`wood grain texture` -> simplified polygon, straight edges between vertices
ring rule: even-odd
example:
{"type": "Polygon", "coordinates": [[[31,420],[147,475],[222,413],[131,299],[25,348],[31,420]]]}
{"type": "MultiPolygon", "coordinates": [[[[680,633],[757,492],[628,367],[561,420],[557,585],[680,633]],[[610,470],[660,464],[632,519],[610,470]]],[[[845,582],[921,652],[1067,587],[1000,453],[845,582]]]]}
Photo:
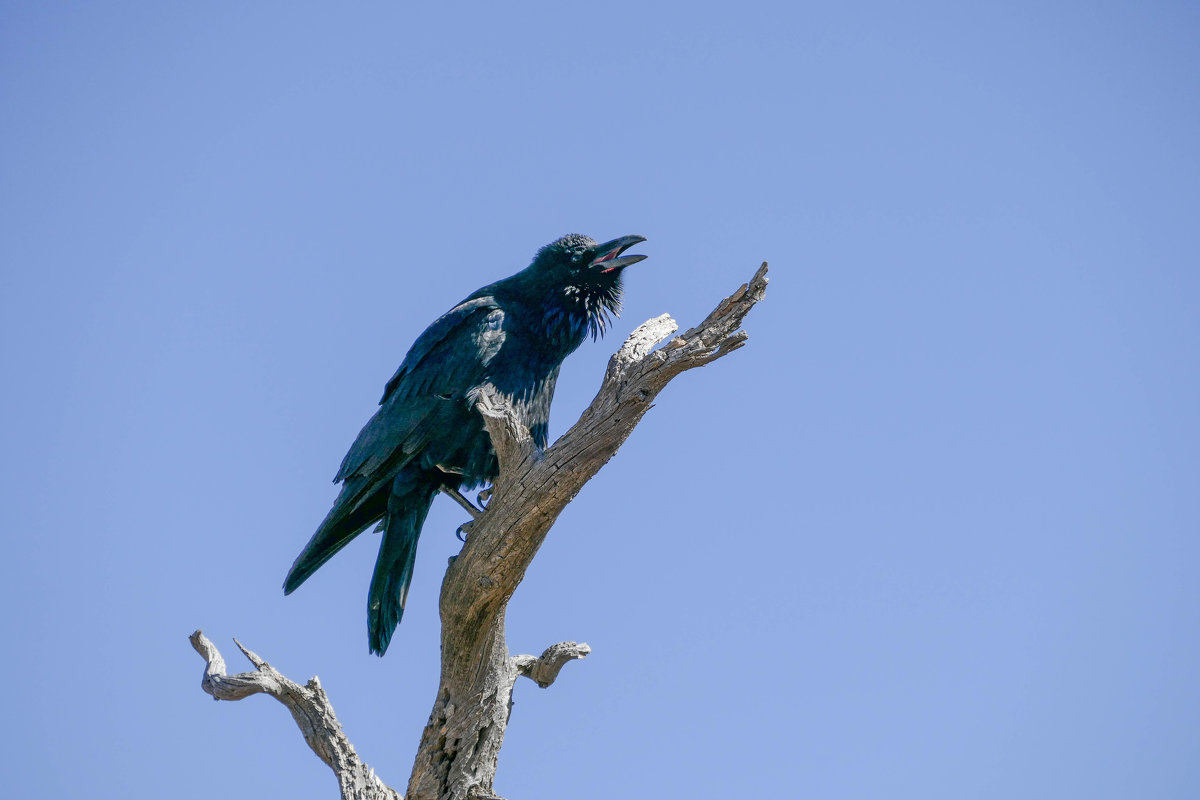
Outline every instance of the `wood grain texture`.
{"type": "Polygon", "coordinates": [[[227,675],[225,662],[218,648],[198,629],[189,638],[194,648],[207,661],[201,687],[216,700],[238,700],[261,693],[274,697],[288,708],[310,747],[335,773],[343,800],[401,800],[401,795],[381,781],[370,768],[361,761],[338,721],[328,697],[315,676],[304,686],[295,683],[270,666],[266,661],[234,640],[241,651],[254,666],[256,671],[227,675]]]}

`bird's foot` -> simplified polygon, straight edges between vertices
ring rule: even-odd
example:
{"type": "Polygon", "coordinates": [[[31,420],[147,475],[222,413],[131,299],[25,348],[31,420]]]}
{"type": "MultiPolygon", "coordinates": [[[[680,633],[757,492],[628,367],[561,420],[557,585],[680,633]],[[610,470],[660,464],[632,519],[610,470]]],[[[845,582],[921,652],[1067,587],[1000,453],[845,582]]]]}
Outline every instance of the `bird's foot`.
{"type": "Polygon", "coordinates": [[[456,489],[443,484],[439,487],[441,491],[454,500],[471,515],[472,519],[478,518],[479,515],[483,513],[481,509],[477,508],[473,505],[456,489]]]}
{"type": "Polygon", "coordinates": [[[489,487],[480,491],[477,495],[476,501],[480,507],[485,509],[493,495],[494,487],[489,487]]]}
{"type": "Polygon", "coordinates": [[[467,522],[457,528],[455,532],[457,538],[464,543],[467,541],[467,537],[473,522],[467,522]]]}

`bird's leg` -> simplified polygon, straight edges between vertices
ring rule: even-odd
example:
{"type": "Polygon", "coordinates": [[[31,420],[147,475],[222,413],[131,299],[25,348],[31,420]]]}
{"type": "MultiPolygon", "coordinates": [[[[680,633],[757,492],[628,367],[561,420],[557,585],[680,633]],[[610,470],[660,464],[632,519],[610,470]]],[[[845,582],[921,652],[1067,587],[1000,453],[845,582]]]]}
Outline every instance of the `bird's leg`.
{"type": "Polygon", "coordinates": [[[493,487],[489,487],[482,490],[477,494],[476,500],[480,507],[486,509],[487,505],[490,501],[493,494],[493,487]]]}
{"type": "Polygon", "coordinates": [[[450,487],[443,483],[439,488],[445,494],[453,499],[465,510],[471,515],[472,519],[478,518],[482,511],[477,508],[456,489],[450,487]]]}

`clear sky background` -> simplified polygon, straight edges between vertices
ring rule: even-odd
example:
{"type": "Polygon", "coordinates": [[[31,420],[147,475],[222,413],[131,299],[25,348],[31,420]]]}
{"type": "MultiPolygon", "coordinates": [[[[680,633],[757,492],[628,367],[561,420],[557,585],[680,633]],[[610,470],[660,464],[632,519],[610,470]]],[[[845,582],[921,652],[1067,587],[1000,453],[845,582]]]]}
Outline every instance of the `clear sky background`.
{"type": "Polygon", "coordinates": [[[510,606],[508,635],[514,653],[577,638],[595,649],[547,691],[520,682],[496,786],[510,798],[1192,798],[1200,796],[1200,240],[1200,10],[1191,3],[596,3],[0,3],[0,470],[0,635],[6,692],[0,760],[6,797],[334,798],[337,785],[273,699],[216,704],[198,688],[203,665],[186,636],[202,627],[241,671],[234,635],[298,682],[318,673],[361,756],[402,789],[437,687],[437,592],[462,511],[440,498],[425,527],[406,617],[384,660],[367,655],[364,600],[379,539],[364,535],[288,599],[283,576],[336,495],[329,479],[409,345],[429,322],[477,287],[524,267],[539,246],[567,232],[646,235],[648,260],[628,270],[626,311],[609,337],[568,360],[553,410],[551,436],[562,433],[595,394],[607,357],[638,322],[667,311],[688,327],[769,259],[773,280],[742,352],[674,381],[622,450],[561,517],[510,606]]]}

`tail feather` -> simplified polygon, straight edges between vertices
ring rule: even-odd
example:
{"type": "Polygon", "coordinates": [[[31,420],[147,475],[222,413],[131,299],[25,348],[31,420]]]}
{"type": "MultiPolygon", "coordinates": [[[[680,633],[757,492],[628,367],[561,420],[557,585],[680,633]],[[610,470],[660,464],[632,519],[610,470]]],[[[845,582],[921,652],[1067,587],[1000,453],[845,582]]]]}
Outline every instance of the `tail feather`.
{"type": "Polygon", "coordinates": [[[386,530],[377,560],[368,596],[368,627],[370,651],[381,656],[385,653],[391,638],[402,617],[407,593],[412,577],[419,535],[431,504],[438,490],[438,485],[402,474],[395,479],[387,504],[386,530]]]}
{"type": "Polygon", "coordinates": [[[343,498],[350,499],[348,494],[353,493],[353,487],[347,484],[338,500],[291,567],[284,584],[284,595],[290,594],[320,567],[366,528],[386,514],[390,486],[386,483],[383,488],[357,503],[343,502],[343,498]]]}

